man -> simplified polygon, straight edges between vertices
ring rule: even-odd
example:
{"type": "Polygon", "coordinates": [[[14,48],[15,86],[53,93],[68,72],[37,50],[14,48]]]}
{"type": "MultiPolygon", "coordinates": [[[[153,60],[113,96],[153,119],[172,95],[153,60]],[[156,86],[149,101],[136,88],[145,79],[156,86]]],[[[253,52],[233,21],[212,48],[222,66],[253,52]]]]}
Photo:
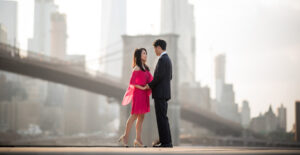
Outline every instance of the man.
{"type": "Polygon", "coordinates": [[[154,100],[155,104],[155,108],[159,138],[159,139],[156,143],[155,141],[153,147],[173,147],[172,144],[171,134],[170,130],[169,121],[167,115],[168,104],[167,102],[171,97],[171,90],[172,68],[172,64],[170,59],[166,51],[166,47],[167,45],[165,41],[164,40],[158,39],[153,44],[156,55],[160,57],[155,68],[153,80],[144,87],[153,89],[152,90],[152,97],[154,100]]]}

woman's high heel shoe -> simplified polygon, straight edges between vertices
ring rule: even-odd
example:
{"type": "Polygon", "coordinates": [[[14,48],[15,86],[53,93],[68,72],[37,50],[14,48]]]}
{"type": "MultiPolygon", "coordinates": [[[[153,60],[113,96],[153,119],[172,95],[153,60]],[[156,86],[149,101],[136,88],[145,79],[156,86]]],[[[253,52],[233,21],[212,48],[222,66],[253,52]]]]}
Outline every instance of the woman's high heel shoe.
{"type": "Polygon", "coordinates": [[[129,144],[125,143],[125,138],[124,140],[125,136],[124,135],[120,137],[118,141],[119,142],[121,142],[123,146],[128,147],[128,145],[129,144]]]}
{"type": "Polygon", "coordinates": [[[135,139],[134,142],[134,147],[146,147],[146,146],[142,144],[138,141],[135,139]]]}

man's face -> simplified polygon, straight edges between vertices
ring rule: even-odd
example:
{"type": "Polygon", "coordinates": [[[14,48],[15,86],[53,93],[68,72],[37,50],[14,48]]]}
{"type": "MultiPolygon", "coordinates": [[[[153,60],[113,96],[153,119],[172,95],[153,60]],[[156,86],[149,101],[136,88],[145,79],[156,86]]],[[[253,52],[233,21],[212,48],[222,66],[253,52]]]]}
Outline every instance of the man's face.
{"type": "Polygon", "coordinates": [[[159,48],[161,47],[157,46],[155,47],[154,45],[154,50],[157,56],[161,55],[160,54],[160,49],[159,48]]]}

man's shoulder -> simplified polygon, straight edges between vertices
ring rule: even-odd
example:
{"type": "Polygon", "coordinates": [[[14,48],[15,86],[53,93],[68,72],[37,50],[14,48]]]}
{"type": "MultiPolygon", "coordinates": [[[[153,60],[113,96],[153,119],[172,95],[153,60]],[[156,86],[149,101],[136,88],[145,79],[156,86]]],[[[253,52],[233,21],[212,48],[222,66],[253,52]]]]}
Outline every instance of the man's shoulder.
{"type": "Polygon", "coordinates": [[[169,59],[169,55],[167,53],[163,55],[162,54],[161,59],[169,59]]]}
{"type": "Polygon", "coordinates": [[[169,61],[170,61],[170,58],[168,54],[165,54],[161,56],[163,57],[159,58],[163,61],[166,61],[164,60],[169,61]]]}

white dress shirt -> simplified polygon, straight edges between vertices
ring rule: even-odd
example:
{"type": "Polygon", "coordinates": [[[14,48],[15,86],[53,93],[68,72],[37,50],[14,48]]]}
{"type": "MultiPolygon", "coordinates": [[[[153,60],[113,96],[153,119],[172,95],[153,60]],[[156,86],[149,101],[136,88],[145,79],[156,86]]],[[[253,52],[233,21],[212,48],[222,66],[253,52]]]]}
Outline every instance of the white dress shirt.
{"type": "Polygon", "coordinates": [[[167,54],[167,51],[164,51],[164,52],[160,54],[159,58],[161,58],[162,55],[167,54]]]}

